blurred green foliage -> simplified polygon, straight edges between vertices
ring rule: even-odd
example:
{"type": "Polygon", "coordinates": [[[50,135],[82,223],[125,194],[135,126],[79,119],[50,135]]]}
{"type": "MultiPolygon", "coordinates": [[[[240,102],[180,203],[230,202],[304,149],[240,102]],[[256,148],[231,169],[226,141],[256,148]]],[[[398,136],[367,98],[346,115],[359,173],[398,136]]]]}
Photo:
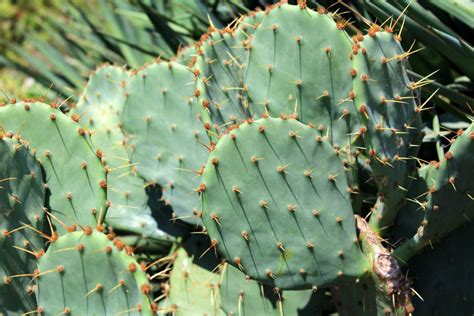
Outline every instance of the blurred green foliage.
{"type": "Polygon", "coordinates": [[[35,11],[40,7],[47,7],[51,5],[51,0],[2,0],[0,3],[0,31],[4,40],[0,45],[1,49],[4,50],[8,42],[21,43],[25,37],[26,33],[31,31],[36,28],[37,19],[35,17],[35,11]]]}
{"type": "MultiPolygon", "coordinates": [[[[0,3],[0,32],[2,40],[0,42],[0,54],[8,56],[14,59],[15,55],[10,53],[9,49],[11,45],[23,44],[26,37],[29,32],[35,32],[40,30],[37,18],[35,12],[40,8],[46,8],[52,5],[53,0],[2,0],[0,3]]],[[[6,102],[14,96],[20,96],[28,98],[42,96],[47,91],[43,86],[38,84],[34,78],[31,78],[16,70],[8,67],[0,67],[0,102],[6,102]]]]}

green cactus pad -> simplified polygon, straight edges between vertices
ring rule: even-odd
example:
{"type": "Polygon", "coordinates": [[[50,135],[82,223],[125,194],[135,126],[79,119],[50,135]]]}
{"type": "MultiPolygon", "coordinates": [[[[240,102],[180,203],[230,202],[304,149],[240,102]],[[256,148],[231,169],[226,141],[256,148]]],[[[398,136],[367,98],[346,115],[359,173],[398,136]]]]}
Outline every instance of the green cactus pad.
{"type": "Polygon", "coordinates": [[[131,162],[129,158],[124,137],[120,128],[119,116],[122,111],[126,99],[124,91],[130,74],[123,69],[115,66],[102,66],[96,70],[90,78],[83,95],[79,101],[77,107],[72,110],[72,114],[80,118],[79,123],[85,128],[91,130],[91,140],[94,146],[102,151],[102,161],[110,171],[107,177],[107,198],[111,202],[105,222],[116,229],[138,233],[147,237],[157,237],[164,234],[157,227],[155,220],[151,217],[151,211],[147,204],[148,198],[145,191],[144,182],[136,173],[136,168],[131,162]]]}
{"type": "Polygon", "coordinates": [[[27,145],[19,141],[2,137],[0,141],[0,252],[0,314],[19,313],[25,313],[35,309],[36,305],[31,285],[27,278],[17,277],[21,274],[28,274],[35,266],[35,258],[31,254],[14,247],[20,247],[39,255],[44,247],[42,237],[32,229],[24,226],[29,225],[35,229],[42,230],[43,210],[45,199],[41,167],[29,150],[27,145]]]}
{"type": "Polygon", "coordinates": [[[248,60],[248,68],[245,75],[245,86],[248,90],[248,95],[253,106],[252,112],[259,114],[268,112],[271,116],[290,115],[297,115],[300,121],[318,126],[327,133],[332,143],[343,147],[352,141],[352,134],[359,130],[358,121],[353,101],[350,94],[352,90],[351,63],[349,57],[352,47],[351,41],[345,31],[339,28],[334,20],[327,14],[321,14],[308,9],[302,9],[298,6],[278,5],[267,13],[256,30],[250,45],[248,60]],[[315,29],[320,33],[315,36],[315,29]]]}
{"type": "Polygon", "coordinates": [[[195,43],[191,45],[187,46],[179,50],[176,57],[176,62],[177,62],[188,67],[193,67],[196,62],[198,54],[195,43]]]}
{"type": "Polygon", "coordinates": [[[193,258],[188,256],[185,250],[181,248],[177,252],[170,278],[169,288],[165,291],[166,297],[160,304],[160,312],[172,314],[178,316],[194,315],[199,316],[221,316],[225,315],[220,308],[220,300],[218,287],[219,281],[219,275],[208,271],[200,267],[193,263],[193,258]]]}
{"type": "Polygon", "coordinates": [[[198,184],[198,176],[207,160],[209,139],[200,119],[200,112],[195,102],[194,91],[194,75],[190,70],[180,64],[163,62],[158,64],[154,64],[142,69],[133,75],[128,84],[126,90],[127,98],[121,119],[123,124],[123,129],[130,139],[130,143],[135,149],[131,157],[133,162],[137,164],[137,172],[149,182],[157,183],[163,187],[163,196],[165,203],[171,205],[178,218],[190,223],[198,223],[198,217],[194,216],[200,209],[199,196],[192,191],[198,184]]]}
{"type": "Polygon", "coordinates": [[[60,238],[50,246],[44,256],[39,259],[36,281],[37,287],[36,298],[43,315],[57,315],[62,313],[73,315],[152,315],[150,295],[151,289],[146,276],[135,259],[126,253],[124,249],[120,250],[102,233],[86,228],[84,232],[76,232],[68,233],[60,238]]]}
{"type": "Polygon", "coordinates": [[[346,276],[358,276],[363,274],[368,265],[357,243],[354,220],[343,165],[333,148],[313,129],[297,121],[267,118],[244,124],[222,137],[211,154],[200,187],[202,193],[203,221],[214,244],[228,261],[240,267],[249,277],[282,289],[300,289],[327,286],[346,276]]]}
{"type": "Polygon", "coordinates": [[[104,109],[112,113],[120,113],[123,109],[123,105],[126,99],[126,98],[123,92],[130,77],[130,73],[125,69],[121,67],[106,64],[99,67],[92,73],[77,105],[77,109],[83,110],[81,114],[86,116],[88,121],[90,119],[95,119],[89,111],[95,111],[98,109],[104,109]]]}
{"type": "MultiPolygon", "coordinates": [[[[49,206],[52,212],[66,225],[81,224],[95,227],[99,222],[99,216],[104,216],[106,212],[106,191],[104,187],[106,179],[105,171],[93,148],[87,133],[75,122],[65,115],[58,109],[40,102],[32,103],[19,102],[15,104],[11,104],[0,108],[0,128],[7,133],[19,134],[23,140],[29,144],[32,150],[37,153],[36,157],[41,163],[46,173],[46,181],[51,195],[49,199],[49,206]]],[[[58,231],[65,231],[64,227],[56,222],[58,231]]]]}
{"type": "Polygon", "coordinates": [[[474,183],[470,177],[465,173],[474,168],[474,157],[472,154],[474,151],[474,124],[471,124],[454,142],[446,153],[444,160],[440,162],[435,173],[433,173],[433,180],[426,193],[429,195],[427,201],[423,220],[415,235],[409,240],[395,250],[396,255],[405,261],[424,247],[441,238],[450,232],[466,223],[471,221],[474,217],[474,183]]]}
{"type": "Polygon", "coordinates": [[[449,150],[445,155],[445,160],[441,161],[439,166],[434,185],[428,189],[435,191],[431,193],[430,204],[426,211],[425,218],[427,222],[423,230],[423,238],[426,240],[438,239],[442,236],[474,218],[474,181],[465,173],[474,170],[474,122],[454,141],[449,150]],[[453,209],[452,204],[455,203],[456,207],[453,209]]]}
{"type": "Polygon", "coordinates": [[[323,290],[315,293],[311,290],[293,291],[276,291],[270,287],[249,279],[240,271],[236,268],[227,264],[223,270],[222,283],[220,287],[220,295],[222,303],[222,309],[229,315],[265,315],[269,316],[294,315],[302,316],[307,315],[323,315],[323,309],[328,307],[328,299],[323,290]]]}
{"type": "Polygon", "coordinates": [[[418,147],[421,142],[419,138],[420,132],[420,116],[416,106],[415,97],[406,71],[407,63],[404,52],[393,33],[387,32],[377,32],[372,28],[357,45],[353,55],[353,67],[355,74],[353,81],[354,90],[356,94],[354,99],[364,131],[363,136],[366,152],[373,174],[374,179],[379,187],[379,198],[375,206],[375,211],[371,218],[371,224],[375,229],[379,230],[392,223],[404,200],[406,178],[415,171],[416,163],[412,156],[417,156],[418,147]]]}

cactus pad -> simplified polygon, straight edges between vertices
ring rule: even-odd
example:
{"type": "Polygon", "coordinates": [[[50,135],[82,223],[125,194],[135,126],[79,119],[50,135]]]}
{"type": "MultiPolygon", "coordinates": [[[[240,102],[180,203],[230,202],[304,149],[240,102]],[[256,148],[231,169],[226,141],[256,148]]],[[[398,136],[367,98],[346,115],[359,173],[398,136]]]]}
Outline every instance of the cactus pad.
{"type": "Polygon", "coordinates": [[[415,171],[415,161],[406,159],[417,155],[418,147],[421,142],[419,138],[420,132],[420,116],[416,106],[416,101],[411,84],[406,72],[407,62],[405,58],[406,54],[393,34],[385,31],[380,32],[372,28],[357,44],[353,57],[353,68],[356,74],[353,80],[355,95],[354,101],[357,107],[363,131],[363,138],[368,159],[372,170],[375,181],[379,187],[379,199],[375,207],[375,211],[371,219],[371,223],[374,228],[379,230],[392,223],[404,200],[405,193],[404,188],[407,177],[415,171]]]}
{"type": "Polygon", "coordinates": [[[250,43],[248,59],[248,68],[245,75],[245,83],[254,112],[259,114],[268,112],[272,116],[277,117],[281,114],[296,115],[300,121],[318,126],[327,133],[332,143],[344,147],[354,137],[349,134],[358,132],[358,120],[351,94],[352,89],[351,62],[349,58],[352,48],[351,40],[343,29],[339,29],[337,24],[329,15],[290,5],[278,5],[267,13],[257,28],[250,43]],[[315,30],[324,30],[324,34],[315,35],[315,30]]]}
{"type": "Polygon", "coordinates": [[[106,222],[113,228],[137,233],[149,237],[156,237],[162,234],[157,228],[157,224],[151,216],[151,211],[147,204],[148,199],[144,187],[144,181],[137,175],[135,166],[131,163],[127,150],[127,144],[120,128],[119,116],[122,111],[126,99],[124,91],[130,74],[122,68],[111,66],[101,66],[90,78],[83,95],[79,101],[77,107],[72,110],[72,114],[80,118],[79,123],[85,128],[91,131],[91,140],[94,146],[102,151],[102,160],[109,172],[107,178],[107,198],[111,203],[107,213],[106,222]]]}
{"type": "Polygon", "coordinates": [[[474,157],[472,153],[474,150],[474,124],[471,124],[453,143],[445,155],[445,159],[436,165],[436,172],[431,172],[428,190],[425,194],[428,194],[425,209],[424,218],[415,235],[409,240],[396,249],[396,255],[406,260],[430,243],[439,239],[451,231],[474,219],[474,183],[470,177],[466,177],[465,174],[468,170],[472,170],[474,166],[474,157]],[[453,202],[455,206],[453,209],[453,202]]]}
{"type": "Polygon", "coordinates": [[[198,103],[207,110],[213,123],[221,126],[230,122],[234,123],[252,116],[247,99],[247,93],[244,87],[243,80],[247,65],[247,56],[246,52],[254,29],[263,17],[263,13],[259,12],[241,19],[236,27],[228,27],[223,30],[214,30],[202,36],[195,65],[196,81],[196,89],[201,92],[198,98],[198,103]]]}
{"type": "Polygon", "coordinates": [[[122,248],[119,243],[113,243],[103,233],[94,231],[89,228],[85,228],[84,232],[71,232],[61,237],[49,247],[44,256],[40,258],[36,275],[38,307],[44,315],[57,315],[61,313],[75,315],[114,315],[118,314],[137,315],[151,315],[151,289],[146,276],[135,259],[122,248]]]}
{"type": "Polygon", "coordinates": [[[211,155],[200,185],[203,207],[203,221],[214,245],[227,260],[237,266],[252,278],[283,289],[298,289],[328,286],[345,275],[354,276],[361,275],[368,265],[357,243],[354,220],[343,165],[333,148],[314,129],[296,121],[269,118],[243,124],[221,138],[211,155]]]}
{"type": "Polygon", "coordinates": [[[323,309],[328,306],[325,300],[326,296],[323,290],[316,293],[312,290],[292,291],[279,291],[250,279],[244,274],[236,268],[227,264],[223,270],[222,283],[220,287],[220,293],[222,304],[222,309],[229,315],[240,315],[244,316],[255,315],[275,316],[286,315],[296,315],[300,316],[311,315],[323,315],[323,309]]]}
{"type": "Polygon", "coordinates": [[[188,256],[185,250],[181,248],[177,251],[175,260],[173,266],[173,270],[171,274],[169,288],[165,291],[166,297],[160,304],[160,309],[178,316],[192,315],[201,316],[207,315],[220,316],[225,315],[220,309],[220,302],[218,286],[219,280],[219,275],[208,271],[200,267],[193,263],[193,258],[188,256]]]}
{"type": "Polygon", "coordinates": [[[163,186],[163,196],[166,203],[172,206],[178,218],[191,223],[198,223],[198,218],[192,215],[200,210],[199,197],[193,190],[198,184],[197,177],[205,163],[208,155],[207,147],[209,140],[200,118],[200,114],[195,102],[194,89],[194,76],[192,72],[180,64],[163,62],[145,67],[133,75],[128,84],[126,90],[127,98],[121,119],[123,124],[123,129],[130,138],[130,143],[135,149],[131,157],[133,162],[137,164],[137,172],[149,182],[153,182],[163,186]]]}
{"type": "MultiPolygon", "coordinates": [[[[15,104],[11,104],[0,108],[0,126],[4,132],[21,135],[22,139],[27,142],[46,172],[46,181],[51,195],[49,199],[49,206],[54,214],[66,225],[80,224],[95,227],[100,221],[99,216],[104,216],[106,212],[106,176],[105,171],[94,151],[87,133],[76,123],[56,108],[39,102],[33,103],[20,102],[15,104]]],[[[58,224],[58,231],[65,231],[62,226],[58,224]]]]}

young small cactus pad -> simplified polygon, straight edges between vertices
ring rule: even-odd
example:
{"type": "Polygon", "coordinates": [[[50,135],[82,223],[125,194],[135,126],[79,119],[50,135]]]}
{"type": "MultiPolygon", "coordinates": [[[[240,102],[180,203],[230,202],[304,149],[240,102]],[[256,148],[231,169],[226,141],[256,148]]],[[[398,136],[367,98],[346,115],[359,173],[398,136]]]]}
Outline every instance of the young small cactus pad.
{"type": "Polygon", "coordinates": [[[199,196],[192,191],[198,184],[197,175],[201,174],[208,155],[207,147],[209,140],[200,117],[200,112],[197,107],[194,86],[194,75],[190,70],[180,64],[162,62],[145,67],[133,75],[127,86],[126,92],[127,98],[121,119],[123,123],[123,129],[130,138],[131,145],[135,148],[131,156],[133,162],[137,164],[137,172],[148,181],[163,186],[163,196],[165,203],[171,205],[178,218],[191,223],[198,223],[200,219],[192,214],[200,211],[199,196]]]}
{"type": "Polygon", "coordinates": [[[253,315],[272,316],[290,315],[307,316],[314,316],[323,315],[324,308],[327,307],[329,299],[324,290],[314,291],[312,289],[308,290],[292,291],[281,291],[250,279],[238,269],[230,265],[226,264],[222,270],[222,283],[220,286],[220,294],[222,305],[222,309],[229,315],[236,315],[249,316],[253,315]]]}
{"type": "MultiPolygon", "coordinates": [[[[19,135],[30,147],[46,172],[46,185],[51,194],[49,198],[49,206],[52,212],[58,218],[66,225],[80,224],[95,227],[106,213],[106,191],[103,184],[107,182],[105,171],[93,148],[88,135],[79,125],[61,112],[57,107],[38,102],[18,102],[0,108],[0,126],[4,132],[19,135]]],[[[56,222],[58,231],[65,231],[64,227],[56,222]]]]}
{"type": "Polygon", "coordinates": [[[343,165],[331,145],[312,128],[292,119],[288,120],[268,118],[243,124],[222,137],[209,158],[200,187],[202,194],[203,220],[213,244],[226,259],[252,278],[282,289],[308,289],[328,286],[344,276],[360,276],[369,265],[358,246],[347,182],[345,178],[343,165]]]}
{"type": "Polygon", "coordinates": [[[41,256],[44,247],[42,236],[34,230],[42,230],[43,219],[44,215],[43,209],[45,201],[45,191],[43,186],[42,171],[39,163],[28,149],[28,145],[18,140],[2,137],[0,141],[0,314],[17,313],[24,313],[36,308],[32,292],[32,287],[27,278],[20,276],[24,274],[28,274],[35,266],[34,256],[41,256]]]}
{"type": "Polygon", "coordinates": [[[193,258],[189,256],[182,247],[174,254],[176,256],[170,278],[170,283],[165,291],[166,297],[162,302],[160,306],[160,310],[178,316],[194,315],[199,316],[211,315],[216,316],[224,316],[225,314],[220,308],[220,302],[218,286],[219,280],[219,275],[206,270],[193,263],[193,258]]]}
{"type": "Polygon", "coordinates": [[[80,110],[78,114],[87,116],[87,120],[97,120],[89,111],[95,111],[99,109],[103,109],[109,112],[117,115],[122,112],[124,103],[126,99],[124,92],[127,82],[130,77],[130,72],[121,67],[109,65],[105,64],[96,69],[91,75],[77,105],[77,109],[80,110]]]}
{"type": "Polygon", "coordinates": [[[474,151],[474,124],[471,124],[453,143],[445,155],[445,159],[436,166],[436,172],[429,173],[432,178],[428,180],[429,186],[427,192],[428,196],[423,220],[416,234],[409,240],[396,249],[395,255],[406,261],[413,255],[432,242],[439,239],[448,233],[474,218],[474,183],[471,178],[464,174],[469,170],[473,170],[474,164],[474,157],[472,154],[474,151]],[[455,204],[454,208],[451,206],[455,204]]]}
{"type": "Polygon", "coordinates": [[[150,294],[152,289],[148,282],[146,275],[132,255],[127,253],[121,246],[120,242],[113,243],[103,234],[85,226],[84,231],[70,232],[61,237],[49,247],[44,256],[39,259],[38,268],[34,273],[37,285],[36,295],[39,308],[43,315],[69,314],[74,315],[151,315],[152,311],[150,294]]]}

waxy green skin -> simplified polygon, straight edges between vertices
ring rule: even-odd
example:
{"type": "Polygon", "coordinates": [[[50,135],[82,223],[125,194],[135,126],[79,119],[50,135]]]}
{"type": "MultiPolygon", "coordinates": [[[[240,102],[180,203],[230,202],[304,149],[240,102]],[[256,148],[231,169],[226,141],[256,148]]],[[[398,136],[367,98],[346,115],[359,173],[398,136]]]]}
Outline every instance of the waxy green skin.
{"type": "Polygon", "coordinates": [[[114,315],[118,314],[131,315],[152,315],[150,305],[152,301],[148,294],[143,289],[149,286],[145,272],[141,270],[140,266],[134,258],[126,253],[124,249],[120,250],[101,232],[94,231],[89,235],[78,231],[63,235],[55,242],[51,244],[44,256],[39,259],[38,266],[39,273],[44,273],[36,278],[37,289],[36,294],[38,304],[43,310],[43,315],[57,315],[69,310],[71,315],[114,315]],[[132,264],[137,270],[133,273],[130,268],[132,264]],[[98,283],[103,289],[95,290],[98,283]],[[137,306],[141,306],[141,313],[137,306]]]}
{"type": "MultiPolygon", "coordinates": [[[[36,151],[36,159],[40,161],[45,173],[45,181],[51,194],[49,198],[49,210],[66,225],[80,224],[95,227],[100,221],[99,216],[104,217],[107,211],[106,202],[106,190],[101,186],[106,180],[105,170],[95,152],[89,136],[81,129],[80,125],[69,118],[58,109],[39,102],[18,102],[0,108],[0,126],[3,131],[20,135],[23,140],[28,143],[32,151],[36,151]]],[[[60,232],[64,232],[65,228],[58,224],[56,229],[60,232]]]]}
{"type": "Polygon", "coordinates": [[[242,89],[243,85],[243,74],[245,70],[245,63],[238,57],[246,56],[237,51],[245,52],[244,48],[235,34],[231,32],[225,32],[215,31],[208,34],[207,40],[201,44],[199,48],[202,52],[197,58],[195,66],[199,74],[196,79],[196,90],[204,92],[199,94],[198,101],[199,105],[203,107],[203,111],[208,111],[213,124],[223,127],[225,123],[235,123],[242,119],[249,118],[251,114],[246,96],[246,92],[242,89]]]}
{"type": "Polygon", "coordinates": [[[282,5],[269,11],[255,31],[248,54],[248,63],[244,79],[251,105],[251,112],[257,114],[267,113],[271,116],[278,117],[283,114],[288,116],[294,114],[304,123],[311,123],[323,129],[323,133],[328,135],[331,143],[343,148],[352,142],[353,136],[359,129],[359,125],[355,107],[349,95],[352,89],[351,64],[349,57],[352,47],[352,42],[344,30],[338,29],[334,20],[328,14],[320,14],[309,9],[301,10],[298,6],[282,5]],[[314,30],[325,30],[325,36],[315,36],[314,30]]]}
{"type": "Polygon", "coordinates": [[[202,111],[208,112],[210,121],[216,127],[217,133],[225,129],[227,124],[233,124],[253,116],[247,95],[247,89],[244,85],[244,76],[246,71],[248,59],[248,47],[256,28],[264,16],[262,11],[240,19],[235,29],[228,27],[223,30],[213,30],[203,36],[204,40],[196,45],[199,53],[195,55],[195,62],[192,66],[196,75],[196,89],[200,92],[198,98],[198,104],[202,107],[202,111]]]}
{"type": "Polygon", "coordinates": [[[306,289],[331,285],[345,276],[361,276],[368,268],[368,264],[357,243],[353,214],[343,166],[332,146],[318,134],[316,130],[297,121],[268,118],[245,124],[223,136],[210,156],[201,184],[203,213],[202,218],[210,236],[220,253],[230,262],[238,266],[250,277],[281,289],[306,289]]]}
{"type": "Polygon", "coordinates": [[[33,256],[21,250],[14,248],[16,246],[38,253],[44,246],[41,236],[32,229],[26,228],[14,232],[10,232],[25,225],[31,225],[34,229],[42,230],[43,222],[43,209],[45,201],[45,192],[40,164],[28,148],[28,145],[19,140],[3,137],[0,141],[0,261],[0,313],[4,315],[25,313],[35,309],[36,305],[34,298],[29,292],[31,285],[28,278],[11,277],[16,275],[30,273],[35,267],[36,262],[33,256]]]}
{"type": "Polygon", "coordinates": [[[222,316],[226,314],[220,308],[220,301],[218,285],[220,276],[202,268],[193,262],[193,258],[188,255],[185,249],[181,248],[174,254],[176,256],[174,260],[173,267],[170,277],[169,290],[166,294],[166,298],[161,301],[159,308],[179,316],[193,315],[200,316],[222,316]]]}
{"type": "Polygon", "coordinates": [[[127,97],[121,117],[123,131],[128,137],[133,150],[131,157],[132,162],[136,164],[137,172],[148,182],[160,184],[163,188],[163,198],[165,203],[172,206],[177,218],[189,223],[195,224],[200,223],[199,218],[195,215],[200,209],[199,195],[193,192],[199,181],[198,176],[207,161],[209,138],[201,120],[202,114],[197,106],[194,94],[194,75],[190,70],[180,64],[160,62],[146,67],[135,73],[129,81],[125,90],[127,97]]]}
{"type": "Polygon", "coordinates": [[[355,94],[354,100],[361,124],[364,129],[363,138],[365,148],[364,155],[370,165],[380,195],[370,220],[372,227],[378,231],[392,223],[404,200],[405,192],[409,182],[408,177],[415,172],[416,161],[409,157],[416,157],[421,140],[421,123],[419,111],[417,110],[416,99],[407,74],[407,61],[403,56],[404,52],[394,34],[385,31],[366,34],[359,43],[357,53],[353,55],[352,63],[356,74],[353,79],[353,87],[355,94]]]}
{"type": "Polygon", "coordinates": [[[438,240],[452,231],[465,224],[470,222],[474,216],[474,202],[473,197],[474,187],[474,183],[471,178],[465,176],[466,170],[472,170],[474,163],[474,159],[472,153],[474,150],[474,124],[471,124],[452,144],[448,151],[445,155],[445,159],[430,173],[427,182],[428,189],[423,218],[421,223],[417,223],[419,226],[415,235],[395,250],[395,255],[402,260],[406,261],[415,254],[431,243],[438,240]]]}
{"type": "Polygon", "coordinates": [[[406,197],[405,202],[397,216],[392,227],[391,228],[389,233],[391,240],[402,240],[411,238],[412,236],[416,234],[419,227],[423,220],[425,211],[424,208],[427,204],[428,194],[426,194],[434,183],[437,174],[436,163],[431,163],[422,166],[418,169],[411,182],[406,197]]]}
{"type": "Polygon", "coordinates": [[[230,265],[225,265],[221,272],[222,276],[221,278],[222,282],[219,288],[222,308],[227,314],[247,316],[252,315],[278,316],[285,315],[287,316],[294,315],[302,316],[307,315],[323,315],[323,310],[329,305],[329,299],[326,295],[324,289],[316,293],[312,290],[294,291],[276,291],[271,287],[250,279],[237,268],[230,265]]]}
{"type": "Polygon", "coordinates": [[[91,76],[82,96],[77,105],[72,111],[71,115],[76,115],[80,118],[79,122],[83,127],[91,132],[91,141],[96,149],[100,149],[102,153],[102,162],[109,171],[107,177],[107,195],[110,205],[105,222],[116,229],[137,233],[147,237],[162,237],[164,233],[157,229],[157,224],[151,216],[151,211],[147,204],[148,198],[145,191],[145,183],[135,171],[136,167],[131,161],[128,153],[129,149],[125,138],[120,127],[121,126],[120,117],[126,100],[125,91],[127,83],[130,78],[130,73],[124,69],[116,66],[105,65],[97,69],[91,76]]]}

